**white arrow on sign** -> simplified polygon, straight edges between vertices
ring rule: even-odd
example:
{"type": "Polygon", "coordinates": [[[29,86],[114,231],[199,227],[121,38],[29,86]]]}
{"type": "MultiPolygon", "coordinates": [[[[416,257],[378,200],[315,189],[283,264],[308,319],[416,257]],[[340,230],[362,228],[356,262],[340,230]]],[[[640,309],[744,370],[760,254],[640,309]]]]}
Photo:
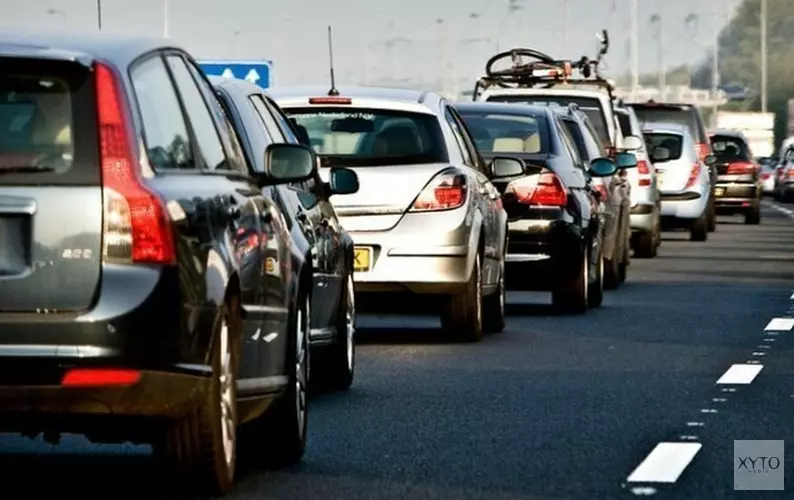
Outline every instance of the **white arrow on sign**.
{"type": "Polygon", "coordinates": [[[255,69],[251,69],[247,74],[245,77],[245,80],[255,84],[260,78],[259,74],[255,69]]]}
{"type": "Polygon", "coordinates": [[[226,68],[221,75],[224,78],[234,78],[234,75],[231,69],[230,68],[226,68]]]}

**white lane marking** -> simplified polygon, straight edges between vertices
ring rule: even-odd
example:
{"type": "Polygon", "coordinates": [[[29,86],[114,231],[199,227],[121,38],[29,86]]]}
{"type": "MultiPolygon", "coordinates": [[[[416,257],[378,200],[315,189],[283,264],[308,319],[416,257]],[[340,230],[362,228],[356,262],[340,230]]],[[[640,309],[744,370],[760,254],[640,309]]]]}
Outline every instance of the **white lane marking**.
{"type": "Polygon", "coordinates": [[[764,205],[775,210],[780,213],[784,214],[790,217],[790,218],[794,218],[794,211],[793,211],[789,209],[770,202],[762,202],[764,205]]]}
{"type": "Polygon", "coordinates": [[[682,473],[702,447],[702,443],[666,442],[660,442],[628,477],[627,482],[644,483],[675,483],[682,473]]]}
{"type": "Polygon", "coordinates": [[[263,341],[267,343],[269,343],[273,341],[278,335],[278,333],[273,332],[263,337],[263,341]]]}
{"type": "Polygon", "coordinates": [[[252,334],[251,340],[257,341],[259,338],[261,334],[261,328],[257,328],[257,329],[253,335],[252,334]]]}
{"type": "Polygon", "coordinates": [[[790,297],[791,300],[794,300],[794,293],[792,293],[792,295],[790,297]]]}
{"type": "Polygon", "coordinates": [[[734,384],[750,384],[762,369],[764,365],[756,364],[734,364],[724,373],[716,383],[721,385],[734,384]]]}
{"type": "Polygon", "coordinates": [[[773,318],[768,324],[765,328],[765,331],[790,331],[794,326],[794,318],[780,318],[773,318]]]}
{"type": "Polygon", "coordinates": [[[635,487],[630,490],[634,495],[639,496],[652,496],[656,494],[657,490],[651,487],[635,487]]]}
{"type": "Polygon", "coordinates": [[[705,425],[706,424],[702,422],[690,421],[691,422],[687,422],[687,426],[690,427],[704,427],[705,425]]]}

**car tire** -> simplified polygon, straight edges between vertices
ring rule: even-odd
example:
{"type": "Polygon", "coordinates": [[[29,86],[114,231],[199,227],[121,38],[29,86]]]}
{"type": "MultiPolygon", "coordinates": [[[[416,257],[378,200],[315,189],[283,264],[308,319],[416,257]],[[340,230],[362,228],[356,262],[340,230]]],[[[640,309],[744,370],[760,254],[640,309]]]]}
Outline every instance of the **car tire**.
{"type": "Polygon", "coordinates": [[[316,361],[314,370],[317,380],[328,390],[346,390],[353,384],[355,370],[355,329],[356,317],[354,280],[351,272],[347,277],[340,297],[336,320],[337,339],[332,345],[320,348],[324,351],[322,356],[316,361]]]}
{"type": "Polygon", "coordinates": [[[702,242],[707,241],[708,233],[708,212],[704,212],[699,218],[694,221],[690,230],[690,240],[695,241],[702,242]]]}
{"type": "Polygon", "coordinates": [[[596,262],[590,267],[594,267],[594,272],[591,273],[592,279],[588,288],[588,308],[597,308],[601,306],[603,302],[604,292],[604,260],[602,257],[600,250],[596,262]]]}
{"type": "Polygon", "coordinates": [[[589,253],[586,247],[582,252],[578,273],[576,277],[569,282],[558,288],[552,291],[552,301],[553,307],[563,312],[580,314],[585,312],[588,308],[589,288],[589,253]]]}
{"type": "Polygon", "coordinates": [[[657,245],[656,230],[646,231],[637,233],[635,237],[634,252],[634,258],[652,258],[656,256],[657,252],[657,245]]]}
{"type": "Polygon", "coordinates": [[[745,225],[756,225],[760,224],[761,218],[761,214],[760,205],[756,204],[746,213],[745,218],[745,225]]]}
{"type": "Polygon", "coordinates": [[[716,219],[716,208],[713,201],[710,201],[709,206],[707,225],[707,232],[715,232],[717,224],[716,219]]]}
{"type": "Polygon", "coordinates": [[[505,276],[505,262],[503,257],[500,264],[499,276],[497,283],[497,289],[490,295],[483,297],[483,328],[485,332],[492,333],[500,333],[504,331],[505,327],[505,307],[506,299],[505,276]]]}
{"type": "Polygon", "coordinates": [[[604,275],[604,286],[606,290],[614,290],[618,288],[620,284],[620,281],[618,275],[618,267],[614,260],[610,259],[603,259],[604,261],[603,265],[604,275]]]}
{"type": "Polygon", "coordinates": [[[482,340],[484,332],[483,327],[482,273],[481,262],[481,255],[476,253],[470,277],[466,283],[463,291],[448,298],[448,302],[441,318],[442,328],[447,334],[468,342],[478,342],[482,340]]]}
{"type": "Polygon", "coordinates": [[[242,324],[237,297],[231,297],[224,306],[215,325],[215,334],[211,357],[213,370],[208,389],[201,404],[177,421],[169,425],[162,440],[153,444],[154,452],[176,470],[177,475],[189,488],[212,495],[223,495],[231,491],[234,487],[237,456],[237,419],[236,378],[238,359],[238,340],[241,334],[242,324]]]}

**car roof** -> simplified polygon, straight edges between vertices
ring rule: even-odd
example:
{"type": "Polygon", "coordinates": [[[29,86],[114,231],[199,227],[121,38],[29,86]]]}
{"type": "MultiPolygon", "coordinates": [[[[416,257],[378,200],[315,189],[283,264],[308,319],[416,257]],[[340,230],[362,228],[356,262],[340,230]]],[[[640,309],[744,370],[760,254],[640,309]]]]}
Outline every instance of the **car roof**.
{"type": "Polygon", "coordinates": [[[690,103],[680,103],[664,102],[647,101],[643,102],[627,102],[625,105],[635,107],[657,108],[666,109],[677,109],[681,111],[690,111],[698,109],[697,105],[690,103]],[[688,109],[680,109],[682,108],[690,108],[688,109]]]}
{"type": "MultiPolygon", "coordinates": [[[[418,109],[423,109],[435,114],[439,113],[443,99],[440,95],[432,92],[409,89],[367,86],[341,86],[337,88],[339,97],[348,97],[372,105],[377,103],[388,104],[387,108],[418,109]]],[[[306,101],[310,97],[324,97],[329,96],[329,86],[291,86],[268,89],[268,92],[274,100],[286,106],[309,105],[306,101]]]]}
{"type": "Polygon", "coordinates": [[[141,55],[158,49],[171,48],[183,50],[177,43],[169,39],[110,35],[102,34],[57,33],[27,30],[15,30],[1,29],[0,34],[0,56],[15,56],[47,59],[70,60],[86,65],[97,59],[102,59],[121,67],[126,67],[141,55]]]}
{"type": "Polygon", "coordinates": [[[499,113],[509,115],[520,115],[524,116],[529,115],[547,115],[550,108],[546,106],[536,106],[517,103],[487,102],[489,101],[477,101],[475,102],[457,102],[453,103],[454,108],[463,114],[468,111],[477,112],[499,113]]]}
{"type": "Polygon", "coordinates": [[[265,89],[257,85],[245,80],[234,78],[228,78],[220,76],[212,75],[207,77],[211,84],[216,87],[235,90],[243,93],[247,95],[254,94],[260,94],[265,92],[265,89]]]}
{"type": "Polygon", "coordinates": [[[689,135],[689,130],[687,126],[668,122],[648,122],[641,125],[643,133],[649,132],[662,133],[672,133],[682,135],[689,135]]]}
{"type": "Polygon", "coordinates": [[[738,138],[743,140],[745,139],[745,135],[742,131],[725,129],[715,129],[710,131],[709,132],[709,136],[713,136],[717,135],[722,136],[728,136],[738,138]]]}

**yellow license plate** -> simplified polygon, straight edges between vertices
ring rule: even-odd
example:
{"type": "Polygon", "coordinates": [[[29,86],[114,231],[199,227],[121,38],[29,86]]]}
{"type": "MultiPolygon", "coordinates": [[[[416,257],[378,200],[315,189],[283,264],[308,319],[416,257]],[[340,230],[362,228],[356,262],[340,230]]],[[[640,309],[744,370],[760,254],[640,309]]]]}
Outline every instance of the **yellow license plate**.
{"type": "Polygon", "coordinates": [[[370,270],[371,264],[371,259],[372,251],[371,247],[354,247],[354,272],[365,272],[370,270]]]}
{"type": "Polygon", "coordinates": [[[723,196],[725,192],[725,188],[715,188],[715,196],[718,197],[723,196]]]}

